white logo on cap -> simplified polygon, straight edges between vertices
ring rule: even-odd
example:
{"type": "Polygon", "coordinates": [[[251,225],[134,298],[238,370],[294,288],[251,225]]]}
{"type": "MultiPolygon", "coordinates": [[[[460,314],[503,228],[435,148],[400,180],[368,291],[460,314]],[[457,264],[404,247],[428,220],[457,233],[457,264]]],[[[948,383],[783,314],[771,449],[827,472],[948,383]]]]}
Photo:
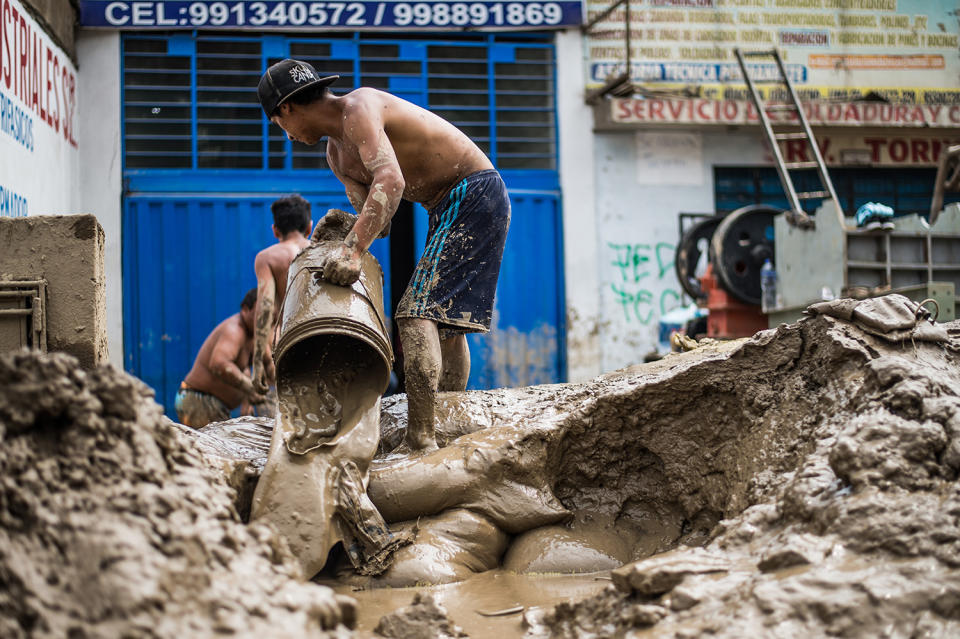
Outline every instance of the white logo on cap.
{"type": "Polygon", "coordinates": [[[299,83],[315,79],[313,73],[303,65],[299,65],[291,68],[289,72],[294,82],[299,83]]]}

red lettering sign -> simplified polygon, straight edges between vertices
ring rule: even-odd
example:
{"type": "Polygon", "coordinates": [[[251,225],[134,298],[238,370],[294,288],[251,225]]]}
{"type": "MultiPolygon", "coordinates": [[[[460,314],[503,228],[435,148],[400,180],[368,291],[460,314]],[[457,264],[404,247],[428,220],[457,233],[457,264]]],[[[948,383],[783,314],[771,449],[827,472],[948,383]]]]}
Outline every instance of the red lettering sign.
{"type": "Polygon", "coordinates": [[[58,133],[63,123],[64,139],[73,146],[77,146],[73,120],[76,110],[76,76],[69,65],[60,61],[60,52],[44,42],[43,32],[10,0],[0,0],[0,83],[24,104],[26,109],[36,114],[38,119],[58,133]]]}

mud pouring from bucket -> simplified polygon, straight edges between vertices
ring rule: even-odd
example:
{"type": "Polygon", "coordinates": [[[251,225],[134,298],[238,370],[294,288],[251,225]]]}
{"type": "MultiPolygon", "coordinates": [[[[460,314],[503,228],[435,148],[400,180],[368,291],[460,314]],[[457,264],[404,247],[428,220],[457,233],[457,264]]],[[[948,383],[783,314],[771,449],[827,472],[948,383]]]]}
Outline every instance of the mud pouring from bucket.
{"type": "Polygon", "coordinates": [[[324,241],[311,244],[291,263],[275,355],[279,409],[266,465],[254,495],[250,519],[268,522],[282,534],[301,563],[305,577],[310,578],[324,566],[329,550],[341,540],[354,568],[362,574],[376,575],[388,568],[391,551],[407,539],[391,532],[366,493],[370,464],[378,445],[380,398],[388,383],[393,358],[383,310],[382,272],[376,259],[368,253],[363,256],[360,279],[348,288],[322,280],[323,264],[336,243],[324,241]]]}

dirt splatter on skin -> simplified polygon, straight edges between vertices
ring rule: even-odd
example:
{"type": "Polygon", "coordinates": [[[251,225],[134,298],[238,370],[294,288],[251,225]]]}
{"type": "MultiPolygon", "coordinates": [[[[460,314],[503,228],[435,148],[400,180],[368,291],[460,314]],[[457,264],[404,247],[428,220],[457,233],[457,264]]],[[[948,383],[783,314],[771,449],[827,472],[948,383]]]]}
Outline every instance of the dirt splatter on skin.
{"type": "Polygon", "coordinates": [[[335,596],[330,589],[300,581],[293,555],[266,527],[242,525],[233,506],[233,493],[213,466],[209,466],[190,440],[164,417],[150,390],[139,381],[106,365],[84,373],[75,358],[61,354],[42,355],[18,352],[0,355],[0,637],[205,637],[223,634],[240,637],[326,637],[350,634],[343,624],[353,625],[355,610],[351,598],[335,596]]]}

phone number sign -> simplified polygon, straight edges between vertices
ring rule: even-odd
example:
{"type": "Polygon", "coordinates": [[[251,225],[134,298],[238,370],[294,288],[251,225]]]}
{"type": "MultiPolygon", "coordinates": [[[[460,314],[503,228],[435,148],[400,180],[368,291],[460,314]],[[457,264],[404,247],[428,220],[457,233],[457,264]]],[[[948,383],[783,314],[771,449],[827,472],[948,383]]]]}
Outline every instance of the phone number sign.
{"type": "Polygon", "coordinates": [[[102,27],[129,30],[147,29],[272,28],[296,29],[337,28],[442,28],[446,29],[505,28],[519,29],[559,27],[582,24],[581,1],[540,1],[536,0],[459,2],[455,1],[409,2],[294,1],[222,0],[124,1],[80,0],[81,25],[91,27],[102,27]]]}

